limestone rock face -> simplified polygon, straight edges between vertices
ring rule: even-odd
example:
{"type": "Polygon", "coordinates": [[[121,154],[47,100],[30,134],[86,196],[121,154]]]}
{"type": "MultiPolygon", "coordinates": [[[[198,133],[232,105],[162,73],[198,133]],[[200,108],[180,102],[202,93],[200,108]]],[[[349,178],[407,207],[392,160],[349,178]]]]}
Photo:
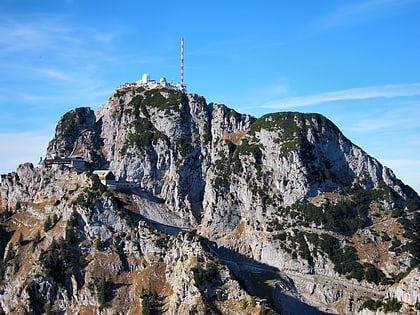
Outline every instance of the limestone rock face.
{"type": "Polygon", "coordinates": [[[409,273],[405,278],[401,280],[398,284],[391,287],[387,290],[387,296],[390,298],[395,298],[406,305],[410,305],[411,306],[418,311],[420,307],[420,273],[419,269],[415,269],[409,273]]]}
{"type": "Polygon", "coordinates": [[[66,310],[71,313],[137,313],[146,310],[170,314],[200,313],[229,314],[255,314],[269,309],[292,314],[306,313],[310,314],[376,312],[395,305],[386,304],[394,296],[404,312],[416,307],[417,268],[401,281],[398,273],[407,271],[419,261],[420,199],[417,193],[397,179],[392,172],[347,139],[333,123],[321,115],[290,112],[268,114],[258,118],[238,113],[224,105],[207,103],[204,97],[167,87],[130,86],[119,88],[96,113],[88,108],[79,108],[64,114],[47,149],[46,156],[82,157],[92,170],[81,171],[58,165],[46,168],[23,164],[14,172],[3,177],[0,187],[1,225],[0,253],[3,257],[0,304],[7,313],[17,309],[21,313],[66,310]],[[107,190],[92,173],[93,169],[110,169],[119,182],[132,183],[136,188],[120,191],[107,190]]]}
{"type": "Polygon", "coordinates": [[[386,290],[386,297],[384,298],[383,305],[376,310],[363,309],[359,313],[359,315],[374,315],[397,314],[417,314],[420,309],[420,304],[419,300],[420,292],[420,272],[418,268],[413,270],[403,279],[398,283],[393,285],[386,290]],[[398,309],[390,309],[390,305],[395,305],[399,303],[398,309]]]}
{"type": "Polygon", "coordinates": [[[80,107],[72,110],[65,114],[60,120],[57,125],[54,138],[49,144],[47,150],[46,158],[61,157],[78,156],[83,158],[87,161],[92,161],[95,157],[95,147],[97,147],[99,143],[95,135],[96,125],[96,119],[94,111],[92,109],[85,107],[80,107]]]}

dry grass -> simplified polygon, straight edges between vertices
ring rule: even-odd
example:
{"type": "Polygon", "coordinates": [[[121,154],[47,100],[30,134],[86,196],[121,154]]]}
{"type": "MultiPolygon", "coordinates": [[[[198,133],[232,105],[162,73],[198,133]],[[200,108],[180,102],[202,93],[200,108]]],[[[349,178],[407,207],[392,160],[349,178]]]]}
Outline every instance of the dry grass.
{"type": "Polygon", "coordinates": [[[43,221],[39,220],[31,227],[24,225],[17,229],[16,225],[11,227],[15,229],[10,231],[14,232],[10,241],[9,244],[18,244],[19,236],[21,232],[23,241],[18,247],[17,255],[15,257],[15,264],[20,267],[15,276],[25,278],[32,273],[36,261],[38,260],[39,250],[48,248],[53,240],[54,239],[59,239],[62,235],[63,237],[66,224],[65,222],[60,221],[55,225],[46,233],[43,232],[43,221]],[[32,253],[32,241],[39,230],[41,233],[41,241],[36,252],[32,253]]]}
{"type": "Polygon", "coordinates": [[[132,283],[135,283],[140,288],[149,289],[156,293],[157,295],[162,296],[167,296],[170,292],[172,290],[170,286],[167,282],[165,273],[166,269],[166,263],[157,262],[159,263],[154,263],[144,269],[140,272],[133,273],[130,277],[132,283]]]}
{"type": "Polygon", "coordinates": [[[389,248],[391,245],[391,241],[384,241],[381,236],[385,232],[391,239],[395,236],[400,239],[403,232],[403,230],[401,226],[396,219],[390,217],[390,211],[382,211],[375,206],[370,209],[372,214],[373,213],[380,211],[382,212],[380,217],[372,216],[372,220],[373,224],[369,227],[370,233],[368,234],[364,233],[366,229],[357,231],[353,236],[352,239],[354,246],[361,261],[375,264],[380,268],[386,267],[389,263],[398,264],[399,257],[395,257],[389,252],[389,248]]]}
{"type": "Polygon", "coordinates": [[[223,132],[222,137],[223,140],[228,140],[232,142],[233,144],[238,145],[239,145],[244,136],[247,134],[248,130],[247,128],[247,130],[238,132],[226,132],[228,131],[223,132]]]}
{"type": "MultiPolygon", "coordinates": [[[[144,290],[149,290],[158,296],[163,299],[172,294],[172,288],[168,283],[166,279],[166,264],[161,262],[153,263],[141,270],[137,270],[130,272],[120,272],[121,267],[121,261],[117,253],[94,252],[86,257],[89,262],[86,271],[90,273],[92,277],[100,278],[104,278],[113,283],[117,288],[115,291],[115,295],[112,301],[112,305],[111,309],[117,311],[123,310],[128,314],[141,314],[141,295],[144,290]],[[127,301],[133,301],[134,298],[134,302],[127,306],[127,301]]],[[[96,307],[83,310],[86,314],[91,314],[91,310],[97,311],[96,307]]],[[[82,314],[82,309],[79,313],[82,314]]]]}
{"type": "Polygon", "coordinates": [[[247,227],[246,226],[246,222],[242,221],[236,228],[235,233],[235,237],[238,239],[242,238],[242,237],[246,232],[247,227]]]}
{"type": "Polygon", "coordinates": [[[94,315],[98,314],[98,308],[94,306],[89,306],[81,305],[77,314],[82,315],[94,315]]]}
{"type": "Polygon", "coordinates": [[[225,301],[215,301],[215,304],[220,311],[224,314],[259,314],[260,312],[260,307],[254,306],[256,307],[252,307],[249,300],[248,299],[246,307],[244,310],[242,307],[242,301],[227,300],[225,301]]]}
{"type": "Polygon", "coordinates": [[[41,213],[44,213],[45,211],[45,207],[54,205],[56,198],[55,196],[51,196],[43,198],[44,197],[38,196],[38,198],[35,198],[33,199],[38,201],[36,202],[22,202],[21,205],[26,207],[28,208],[32,208],[36,210],[41,213]]]}
{"type": "Polygon", "coordinates": [[[308,199],[309,202],[315,205],[320,205],[326,203],[327,201],[333,204],[334,204],[341,201],[346,200],[350,198],[349,196],[346,196],[336,192],[326,192],[313,197],[308,199]]]}
{"type": "Polygon", "coordinates": [[[24,238],[28,238],[28,235],[34,234],[30,232],[35,231],[41,227],[43,220],[35,216],[28,212],[22,212],[20,213],[15,214],[9,219],[8,224],[8,231],[10,232],[19,230],[22,234],[24,238]]]}
{"type": "Polygon", "coordinates": [[[376,238],[373,240],[365,235],[360,231],[359,231],[352,236],[352,241],[359,257],[360,261],[366,262],[382,265],[387,262],[390,258],[388,252],[389,245],[386,243],[390,242],[382,242],[380,239],[376,238]]]}

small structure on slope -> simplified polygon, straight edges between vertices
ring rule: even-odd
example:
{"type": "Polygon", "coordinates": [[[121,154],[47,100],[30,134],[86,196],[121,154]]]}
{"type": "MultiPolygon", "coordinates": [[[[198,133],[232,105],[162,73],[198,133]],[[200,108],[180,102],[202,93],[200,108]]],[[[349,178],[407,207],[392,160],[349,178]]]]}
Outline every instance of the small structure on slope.
{"type": "Polygon", "coordinates": [[[100,180],[103,185],[110,189],[116,190],[129,189],[133,189],[139,187],[138,183],[132,182],[121,181],[117,181],[114,174],[109,170],[94,170],[93,173],[94,174],[98,176],[100,180]]]}
{"type": "Polygon", "coordinates": [[[102,184],[108,187],[111,186],[115,186],[116,182],[115,179],[115,175],[109,170],[96,170],[92,173],[98,176],[102,184]]]}
{"type": "Polygon", "coordinates": [[[57,157],[59,158],[56,157],[52,159],[42,159],[42,156],[38,164],[39,167],[50,167],[53,165],[65,165],[69,167],[74,168],[81,170],[87,170],[86,163],[81,157],[74,157],[76,158],[70,157],[65,158],[57,157]]]}

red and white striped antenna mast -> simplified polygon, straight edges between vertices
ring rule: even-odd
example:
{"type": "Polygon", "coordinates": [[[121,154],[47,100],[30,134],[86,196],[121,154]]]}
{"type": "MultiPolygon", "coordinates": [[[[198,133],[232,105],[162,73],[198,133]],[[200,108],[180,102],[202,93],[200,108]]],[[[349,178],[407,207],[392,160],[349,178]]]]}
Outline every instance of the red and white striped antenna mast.
{"type": "Polygon", "coordinates": [[[181,51],[180,68],[180,86],[182,91],[185,92],[184,77],[184,38],[182,35],[181,40],[181,51]]]}

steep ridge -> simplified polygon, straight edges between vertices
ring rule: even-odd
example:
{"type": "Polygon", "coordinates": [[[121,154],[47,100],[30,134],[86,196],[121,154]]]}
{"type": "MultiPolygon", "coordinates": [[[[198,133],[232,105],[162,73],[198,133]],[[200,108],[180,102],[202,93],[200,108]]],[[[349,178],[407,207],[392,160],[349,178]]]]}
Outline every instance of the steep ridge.
{"type": "Polygon", "coordinates": [[[76,313],[112,312],[123,304],[126,311],[151,310],[172,314],[204,311],[227,314],[236,309],[235,313],[275,312],[297,314],[303,312],[344,314],[388,310],[393,307],[407,314],[418,307],[406,289],[418,279],[417,265],[420,261],[420,199],[416,192],[396,178],[392,172],[347,139],[334,124],[322,115],[291,112],[267,114],[258,119],[235,111],[223,105],[208,103],[203,97],[168,87],[129,86],[119,88],[96,113],[87,108],[74,109],[63,116],[47,149],[46,158],[57,156],[84,158],[90,169],[110,169],[120,182],[131,183],[137,188],[121,191],[106,190],[89,171],[79,171],[56,165],[49,168],[35,168],[27,164],[1,179],[1,199],[4,235],[1,242],[4,258],[2,266],[3,281],[0,299],[3,309],[41,310],[40,302],[48,303],[57,312],[65,307],[76,313]],[[60,236],[66,241],[70,226],[77,233],[70,246],[74,258],[84,261],[80,268],[73,267],[68,275],[49,274],[43,257],[54,256],[60,236]],[[19,233],[23,234],[23,246],[32,247],[40,258],[22,263],[22,245],[16,249],[19,233]],[[36,232],[49,217],[55,215],[57,221],[52,229],[43,230],[39,241],[36,232]],[[144,272],[162,279],[158,288],[144,280],[144,272]],[[100,291],[106,286],[114,292],[100,300],[100,291]],[[25,269],[27,273],[15,277],[12,268],[25,269]],[[6,257],[10,248],[14,249],[15,258],[6,257]],[[105,269],[102,275],[97,274],[98,266],[105,269]],[[398,283],[409,273],[409,281],[398,283]],[[13,287],[27,293],[18,295],[13,287]],[[29,232],[23,226],[32,226],[29,232]]]}

